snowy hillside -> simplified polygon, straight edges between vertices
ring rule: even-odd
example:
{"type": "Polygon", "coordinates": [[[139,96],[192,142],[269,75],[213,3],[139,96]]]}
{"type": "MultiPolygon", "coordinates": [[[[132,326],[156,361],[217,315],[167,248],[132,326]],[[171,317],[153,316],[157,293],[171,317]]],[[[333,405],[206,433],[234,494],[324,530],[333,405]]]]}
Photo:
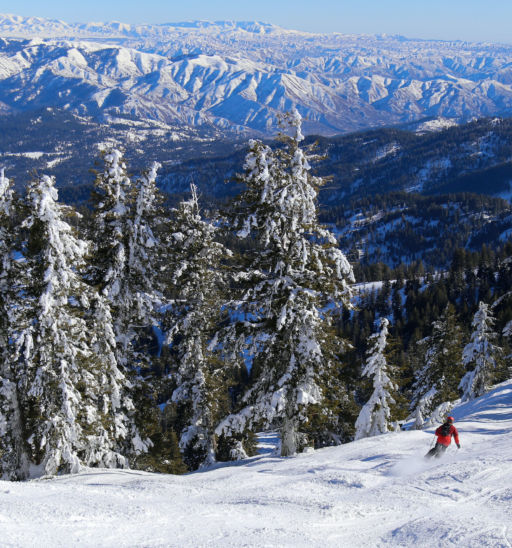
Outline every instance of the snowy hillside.
{"type": "Polygon", "coordinates": [[[21,483],[0,482],[0,515],[3,546],[364,546],[511,546],[512,537],[512,381],[507,381],[479,400],[456,407],[453,411],[463,447],[458,451],[452,447],[441,461],[427,462],[422,459],[432,439],[432,432],[415,431],[389,434],[288,459],[274,457],[266,453],[242,463],[184,476],[164,476],[140,472],[91,470],[78,475],[21,483]]]}
{"type": "Polygon", "coordinates": [[[412,121],[428,117],[441,118],[423,129],[447,125],[474,117],[512,112],[511,46],[415,40],[394,36],[321,35],[294,31],[259,22],[202,21],[156,25],[130,25],[117,22],[105,23],[73,24],[47,19],[0,15],[0,112],[60,106],[82,115],[87,114],[102,119],[119,114],[194,126],[212,124],[228,133],[248,131],[275,134],[278,113],[296,105],[307,120],[306,131],[327,134],[412,121]]]}

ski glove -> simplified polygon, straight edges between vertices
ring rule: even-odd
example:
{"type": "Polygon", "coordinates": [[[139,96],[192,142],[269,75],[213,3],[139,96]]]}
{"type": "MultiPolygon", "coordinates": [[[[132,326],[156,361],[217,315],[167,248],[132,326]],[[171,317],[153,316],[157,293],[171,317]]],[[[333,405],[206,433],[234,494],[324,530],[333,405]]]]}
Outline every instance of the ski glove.
{"type": "Polygon", "coordinates": [[[460,449],[461,445],[460,447],[460,444],[457,444],[457,448],[460,449]]]}

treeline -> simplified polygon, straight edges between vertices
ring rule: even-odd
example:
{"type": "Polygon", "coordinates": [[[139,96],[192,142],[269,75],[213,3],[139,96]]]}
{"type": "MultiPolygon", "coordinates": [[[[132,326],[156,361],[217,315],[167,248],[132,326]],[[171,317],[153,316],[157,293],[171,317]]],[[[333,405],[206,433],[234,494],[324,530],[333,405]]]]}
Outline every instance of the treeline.
{"type": "MultiPolygon", "coordinates": [[[[381,262],[371,263],[361,262],[353,264],[354,274],[357,282],[364,282],[415,279],[427,277],[428,281],[432,281],[439,269],[425,263],[421,260],[416,260],[406,264],[402,263],[395,267],[392,267],[385,263],[381,262]]],[[[481,263],[481,256],[489,256],[494,257],[501,254],[503,249],[508,249],[508,242],[496,242],[494,246],[482,245],[480,250],[473,250],[459,247],[455,247],[453,252],[446,263],[450,269],[453,262],[458,261],[461,254],[464,258],[464,264],[467,265],[467,269],[476,269],[481,263]]]]}
{"type": "MultiPolygon", "coordinates": [[[[188,191],[192,175],[183,184],[179,184],[179,172],[181,168],[175,169],[176,164],[187,166],[187,161],[195,157],[197,169],[209,158],[232,154],[234,146],[243,144],[238,138],[226,139],[212,139],[219,135],[210,128],[198,128],[168,127],[163,131],[161,126],[150,121],[142,121],[120,114],[108,124],[101,124],[88,117],[76,116],[68,111],[57,108],[41,108],[41,109],[2,115],[0,138],[0,162],[19,191],[26,187],[34,171],[55,176],[61,202],[72,205],[87,204],[94,183],[90,171],[94,168],[98,153],[98,143],[123,143],[124,156],[135,174],[156,159],[164,165],[159,172],[159,183],[165,186],[167,178],[171,185],[176,182],[180,188],[169,188],[169,193],[188,191]]],[[[220,172],[227,164],[218,166],[219,176],[218,186],[225,186],[220,172]]],[[[242,153],[237,159],[236,165],[240,167],[244,157],[242,153]]],[[[204,187],[205,191],[211,181],[206,178],[204,187]]],[[[236,163],[231,160],[231,166],[236,163]]]]}
{"type": "Polygon", "coordinates": [[[330,184],[322,194],[322,203],[330,203],[329,197],[344,191],[346,195],[359,198],[385,192],[401,191],[410,187],[423,168],[428,168],[425,180],[425,190],[421,193],[444,194],[468,191],[477,193],[494,195],[508,189],[510,177],[510,157],[512,150],[512,120],[508,118],[498,119],[480,119],[463,125],[450,127],[442,131],[422,134],[391,128],[364,132],[333,138],[318,138],[321,151],[330,155],[324,166],[319,166],[319,173],[325,176],[335,174],[335,184],[330,184]]]}

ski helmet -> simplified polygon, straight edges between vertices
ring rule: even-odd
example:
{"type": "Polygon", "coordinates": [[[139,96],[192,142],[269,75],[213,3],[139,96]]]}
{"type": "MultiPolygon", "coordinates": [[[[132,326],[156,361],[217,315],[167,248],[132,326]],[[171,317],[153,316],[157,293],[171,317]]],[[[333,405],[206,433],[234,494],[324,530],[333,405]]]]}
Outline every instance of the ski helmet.
{"type": "Polygon", "coordinates": [[[452,422],[454,422],[454,418],[452,416],[448,416],[450,417],[447,417],[446,422],[454,423],[452,422]]]}

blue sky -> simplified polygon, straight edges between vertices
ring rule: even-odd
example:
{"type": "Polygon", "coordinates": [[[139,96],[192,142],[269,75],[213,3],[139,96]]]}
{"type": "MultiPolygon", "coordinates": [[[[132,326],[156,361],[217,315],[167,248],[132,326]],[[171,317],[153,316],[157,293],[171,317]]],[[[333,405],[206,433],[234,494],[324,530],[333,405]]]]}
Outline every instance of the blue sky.
{"type": "Polygon", "coordinates": [[[498,41],[512,43],[512,2],[508,0],[249,0],[85,0],[78,2],[71,0],[0,0],[0,12],[56,18],[72,22],[102,21],[115,20],[131,23],[157,23],[199,19],[216,20],[226,19],[239,20],[257,20],[274,23],[285,27],[315,32],[376,33],[402,34],[408,37],[498,41]]]}

